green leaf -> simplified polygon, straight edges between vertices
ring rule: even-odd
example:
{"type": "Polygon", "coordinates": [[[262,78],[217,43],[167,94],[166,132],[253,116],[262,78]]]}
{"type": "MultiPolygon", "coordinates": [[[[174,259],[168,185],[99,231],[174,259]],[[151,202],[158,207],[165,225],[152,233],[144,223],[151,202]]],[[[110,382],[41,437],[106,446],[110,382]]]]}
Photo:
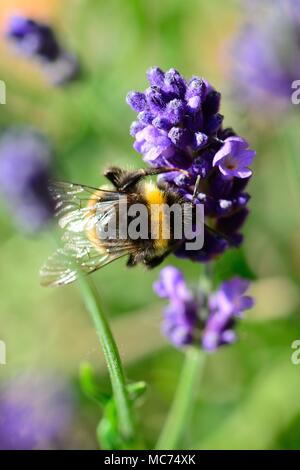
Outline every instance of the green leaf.
{"type": "Polygon", "coordinates": [[[90,363],[86,362],[82,362],[80,365],[79,376],[81,388],[85,395],[92,400],[102,407],[105,407],[109,401],[111,397],[109,395],[102,392],[97,382],[94,371],[90,363]]]}
{"type": "MultiPolygon", "coordinates": [[[[118,421],[116,405],[114,398],[112,397],[106,404],[103,416],[97,428],[97,437],[101,449],[110,450],[123,450],[135,448],[142,448],[141,442],[135,442],[132,448],[132,441],[125,441],[120,434],[118,426],[118,421]]],[[[134,403],[145,393],[147,386],[145,382],[139,381],[126,386],[131,402],[134,403]]]]}
{"type": "Polygon", "coordinates": [[[144,381],[141,381],[137,382],[127,385],[127,389],[131,400],[134,402],[139,398],[142,396],[143,396],[147,389],[147,385],[144,381]]]}

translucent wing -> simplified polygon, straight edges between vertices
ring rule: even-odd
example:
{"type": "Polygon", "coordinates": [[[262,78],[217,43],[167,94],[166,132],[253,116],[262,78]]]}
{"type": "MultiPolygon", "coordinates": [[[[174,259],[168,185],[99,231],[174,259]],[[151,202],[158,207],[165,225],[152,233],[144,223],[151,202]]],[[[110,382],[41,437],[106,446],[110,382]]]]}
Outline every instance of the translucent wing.
{"type": "Polygon", "coordinates": [[[115,212],[126,199],[126,195],[113,191],[104,190],[76,184],[59,182],[52,184],[50,189],[55,202],[55,208],[60,227],[65,231],[62,237],[63,245],[50,257],[40,271],[42,285],[51,286],[66,285],[76,280],[80,271],[86,274],[91,273],[119,258],[134,252],[135,248],[130,240],[121,240],[117,239],[100,240],[98,234],[98,228],[106,225],[115,212]]]}

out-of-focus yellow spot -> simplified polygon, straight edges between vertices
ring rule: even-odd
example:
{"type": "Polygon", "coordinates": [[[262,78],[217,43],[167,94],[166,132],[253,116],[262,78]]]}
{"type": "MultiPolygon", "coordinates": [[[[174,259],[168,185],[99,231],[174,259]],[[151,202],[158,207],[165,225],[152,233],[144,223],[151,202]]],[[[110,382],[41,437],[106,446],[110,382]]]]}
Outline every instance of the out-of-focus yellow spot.
{"type": "Polygon", "coordinates": [[[0,11],[0,26],[1,32],[3,31],[6,23],[10,15],[15,14],[23,14],[49,22],[56,16],[59,10],[63,6],[62,4],[66,3],[66,0],[44,0],[40,1],[34,0],[1,0],[0,11]]]}
{"type": "MultiPolygon", "coordinates": [[[[48,24],[55,24],[59,18],[62,11],[68,4],[70,0],[44,0],[40,1],[34,0],[1,0],[0,5],[0,35],[2,39],[5,35],[9,18],[13,15],[18,14],[24,15],[48,24]]],[[[40,70],[29,60],[15,53],[6,40],[0,41],[0,63],[2,70],[4,76],[12,71],[15,76],[22,77],[22,81],[35,84],[44,83],[44,78],[40,70]]]]}

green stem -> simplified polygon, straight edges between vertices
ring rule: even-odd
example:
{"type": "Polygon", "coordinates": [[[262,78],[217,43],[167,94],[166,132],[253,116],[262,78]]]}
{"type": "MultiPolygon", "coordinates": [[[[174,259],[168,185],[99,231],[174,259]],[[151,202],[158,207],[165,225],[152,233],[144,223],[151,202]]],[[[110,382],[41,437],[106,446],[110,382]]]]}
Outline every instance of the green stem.
{"type": "Polygon", "coordinates": [[[125,376],[117,346],[108,323],[105,317],[97,291],[95,287],[89,279],[82,276],[79,280],[84,301],[94,323],[106,361],[111,381],[115,401],[116,405],[119,423],[119,429],[122,436],[126,441],[132,441],[135,434],[135,422],[126,384],[125,376]]]}
{"type": "Polygon", "coordinates": [[[161,434],[158,440],[156,448],[158,450],[176,450],[178,443],[181,439],[182,435],[188,424],[194,405],[195,397],[198,390],[197,383],[201,375],[205,361],[205,353],[199,348],[191,347],[187,349],[184,365],[181,374],[172,406],[161,434]]]}
{"type": "MultiPolygon", "coordinates": [[[[198,389],[197,384],[201,377],[204,367],[206,356],[205,352],[201,350],[199,346],[191,346],[186,351],[186,355],[183,367],[175,395],[168,417],[158,440],[156,447],[157,450],[176,450],[178,444],[184,432],[187,427],[194,407],[196,394],[198,389]]],[[[202,275],[200,277],[200,288],[204,294],[208,295],[212,288],[213,272],[213,268],[212,263],[207,263],[204,267],[202,275]]],[[[207,306],[203,306],[202,311],[207,311],[207,306]]]]}

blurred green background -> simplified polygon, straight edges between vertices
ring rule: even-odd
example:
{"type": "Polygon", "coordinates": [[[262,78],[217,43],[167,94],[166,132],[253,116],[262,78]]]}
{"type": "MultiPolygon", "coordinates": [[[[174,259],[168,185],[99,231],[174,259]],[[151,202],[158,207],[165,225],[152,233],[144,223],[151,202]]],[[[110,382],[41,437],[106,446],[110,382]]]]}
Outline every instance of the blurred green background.
{"type": "MultiPolygon", "coordinates": [[[[154,64],[166,69],[174,67],[187,77],[194,75],[205,76],[223,95],[222,113],[226,123],[248,140],[257,153],[251,185],[251,214],[244,229],[245,242],[242,250],[229,252],[217,263],[216,272],[219,279],[235,274],[253,277],[253,294],[256,298],[256,306],[239,325],[239,342],[231,347],[222,349],[208,358],[202,379],[198,385],[196,406],[179,448],[208,449],[300,449],[300,366],[291,364],[292,342],[300,338],[299,293],[300,264],[299,165],[291,167],[299,156],[299,114],[295,110],[276,122],[270,116],[252,116],[230,99],[230,40],[245,18],[239,0],[205,0],[59,0],[27,1],[1,0],[0,17],[2,27],[9,12],[19,11],[52,23],[67,46],[78,52],[84,71],[82,80],[65,89],[54,89],[44,83],[43,77],[33,64],[14,56],[2,40],[0,50],[0,78],[7,83],[7,105],[1,107],[0,120],[1,129],[18,124],[36,126],[49,137],[54,147],[58,174],[71,181],[97,186],[103,182],[101,172],[111,162],[131,168],[142,166],[141,157],[133,150],[128,128],[135,115],[125,103],[126,92],[133,89],[141,90],[146,87],[145,70],[154,64]]],[[[81,361],[90,361],[97,371],[104,389],[109,387],[104,361],[96,336],[76,285],[50,290],[39,286],[38,270],[54,248],[49,233],[27,239],[16,231],[4,206],[0,207],[0,338],[7,344],[7,366],[0,366],[0,383],[25,370],[50,370],[64,375],[73,385],[77,393],[76,424],[73,430],[78,448],[97,448],[95,428],[101,414],[79,391],[78,368],[81,361]]],[[[93,275],[115,333],[129,380],[146,380],[149,389],[138,410],[147,444],[152,449],[170,406],[182,364],[183,354],[170,346],[160,333],[162,303],[153,295],[152,284],[160,271],[145,272],[142,268],[127,270],[121,260],[93,275]]],[[[170,258],[166,261],[181,267],[192,282],[196,282],[202,266],[170,258]]]]}

